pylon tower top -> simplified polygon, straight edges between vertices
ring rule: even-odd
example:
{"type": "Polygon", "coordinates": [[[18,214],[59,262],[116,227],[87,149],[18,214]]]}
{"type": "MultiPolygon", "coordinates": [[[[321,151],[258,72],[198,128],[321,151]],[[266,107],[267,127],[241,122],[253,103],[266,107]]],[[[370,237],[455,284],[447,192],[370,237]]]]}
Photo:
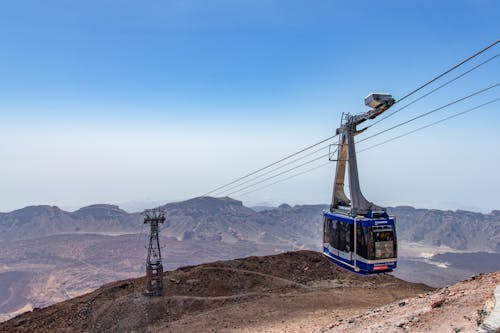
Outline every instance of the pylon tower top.
{"type": "Polygon", "coordinates": [[[147,209],[143,212],[144,218],[144,223],[149,223],[153,222],[162,223],[165,221],[165,210],[161,208],[155,208],[153,209],[147,209]]]}

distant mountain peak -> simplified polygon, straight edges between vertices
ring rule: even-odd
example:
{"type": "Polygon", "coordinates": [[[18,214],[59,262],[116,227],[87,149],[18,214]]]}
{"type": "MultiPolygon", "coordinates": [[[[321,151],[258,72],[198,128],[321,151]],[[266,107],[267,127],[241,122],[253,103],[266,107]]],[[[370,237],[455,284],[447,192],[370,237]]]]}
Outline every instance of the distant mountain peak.
{"type": "Polygon", "coordinates": [[[86,206],[79,209],[74,212],[74,213],[86,211],[97,210],[114,210],[124,212],[126,212],[119,207],[120,206],[109,204],[94,204],[92,205],[86,206]]]}
{"type": "Polygon", "coordinates": [[[42,210],[51,211],[57,210],[61,211],[61,210],[58,206],[44,205],[31,205],[23,208],[18,209],[14,211],[12,211],[12,213],[16,212],[25,211],[44,211],[42,210]]]}
{"type": "Polygon", "coordinates": [[[33,205],[31,206],[27,206],[23,208],[15,210],[9,213],[5,214],[6,215],[15,216],[24,219],[39,215],[47,214],[51,215],[56,214],[67,213],[56,206],[44,205],[33,205]]]}
{"type": "Polygon", "coordinates": [[[176,208],[191,209],[197,209],[213,211],[214,210],[218,210],[229,207],[243,207],[242,201],[236,200],[229,197],[219,197],[219,198],[207,196],[203,196],[190,199],[180,202],[171,203],[161,206],[167,210],[176,208]]]}
{"type": "Polygon", "coordinates": [[[104,204],[94,204],[89,206],[83,207],[72,213],[76,216],[86,218],[90,217],[96,219],[103,219],[105,220],[117,218],[123,216],[128,215],[128,213],[120,208],[116,205],[104,204]]]}
{"type": "Polygon", "coordinates": [[[277,207],[280,209],[288,209],[292,208],[289,204],[285,203],[283,203],[277,207]]]}

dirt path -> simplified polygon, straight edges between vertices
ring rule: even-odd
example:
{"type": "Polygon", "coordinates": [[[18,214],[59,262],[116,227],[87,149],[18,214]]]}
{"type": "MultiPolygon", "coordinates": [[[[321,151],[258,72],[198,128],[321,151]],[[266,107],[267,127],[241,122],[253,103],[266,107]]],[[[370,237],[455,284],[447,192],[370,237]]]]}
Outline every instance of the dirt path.
{"type": "Polygon", "coordinates": [[[363,287],[304,289],[280,294],[270,293],[252,293],[248,299],[243,298],[237,303],[221,307],[215,310],[191,316],[185,316],[180,320],[156,326],[150,331],[163,332],[202,332],[210,328],[209,332],[239,332],[243,333],[258,332],[312,332],[318,330],[334,321],[360,314],[370,309],[401,299],[403,295],[414,295],[414,293],[398,286],[387,284],[382,292],[376,287],[367,290],[363,287]],[[385,288],[394,290],[388,293],[385,288]]]}

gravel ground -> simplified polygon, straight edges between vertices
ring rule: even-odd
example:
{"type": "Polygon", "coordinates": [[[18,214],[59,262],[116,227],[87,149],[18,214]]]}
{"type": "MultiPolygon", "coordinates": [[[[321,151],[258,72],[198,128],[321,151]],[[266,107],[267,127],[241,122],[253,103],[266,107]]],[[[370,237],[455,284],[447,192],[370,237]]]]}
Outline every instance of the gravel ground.
{"type": "Polygon", "coordinates": [[[351,317],[346,320],[335,322],[319,331],[323,333],[348,332],[458,332],[477,332],[479,327],[494,308],[493,294],[496,286],[500,284],[500,272],[483,274],[448,287],[416,297],[405,299],[371,310],[360,315],[351,317]]]}

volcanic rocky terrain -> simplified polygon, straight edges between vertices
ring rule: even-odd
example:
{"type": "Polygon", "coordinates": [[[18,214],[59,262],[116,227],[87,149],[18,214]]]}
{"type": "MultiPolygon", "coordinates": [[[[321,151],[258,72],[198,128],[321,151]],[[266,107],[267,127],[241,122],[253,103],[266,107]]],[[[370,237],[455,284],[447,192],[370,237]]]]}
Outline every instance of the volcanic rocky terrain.
{"type": "Polygon", "coordinates": [[[356,275],[332,265],[319,252],[299,251],[264,257],[255,257],[184,267],[166,273],[164,277],[165,291],[162,297],[143,296],[145,278],[130,279],[108,284],[88,294],[43,308],[22,314],[0,325],[0,331],[5,332],[209,332],[309,332],[321,329],[326,326],[390,303],[430,292],[433,288],[423,285],[406,282],[389,275],[365,276],[356,275]]]}
{"type": "MultiPolygon", "coordinates": [[[[141,215],[137,213],[128,213],[116,206],[100,204],[86,207],[70,213],[53,206],[32,206],[6,213],[0,213],[0,322],[33,308],[40,308],[90,292],[109,282],[143,276],[147,237],[147,226],[143,225],[141,215]]],[[[160,232],[164,266],[168,271],[184,266],[251,256],[259,256],[306,249],[319,251],[321,247],[321,212],[327,205],[282,205],[278,207],[255,210],[245,206],[239,201],[228,198],[202,197],[164,205],[167,219],[160,232]]],[[[442,287],[467,278],[474,274],[500,270],[500,211],[484,214],[470,212],[418,209],[404,206],[389,209],[397,218],[399,249],[398,268],[393,275],[407,281],[420,282],[436,287],[442,287]]]]}
{"type": "Polygon", "coordinates": [[[500,282],[500,272],[479,275],[454,285],[440,289],[434,289],[422,284],[409,283],[389,275],[362,276],[348,272],[333,265],[317,252],[299,251],[270,256],[252,257],[185,267],[164,273],[165,290],[161,297],[144,296],[145,278],[139,278],[113,282],[85,295],[46,307],[21,314],[12,319],[0,324],[0,331],[5,332],[319,332],[324,333],[347,332],[476,332],[493,308],[493,290],[500,282]]]}

